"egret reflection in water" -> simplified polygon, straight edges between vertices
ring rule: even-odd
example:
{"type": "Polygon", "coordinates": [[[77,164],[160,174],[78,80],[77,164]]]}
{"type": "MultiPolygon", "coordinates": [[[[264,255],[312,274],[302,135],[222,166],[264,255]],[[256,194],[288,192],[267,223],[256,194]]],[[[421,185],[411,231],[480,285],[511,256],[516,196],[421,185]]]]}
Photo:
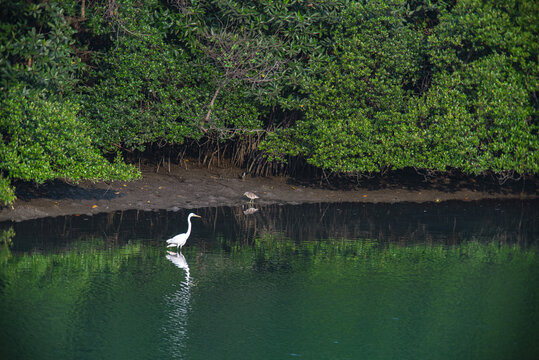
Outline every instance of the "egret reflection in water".
{"type": "Polygon", "coordinates": [[[172,347],[172,352],[176,354],[182,354],[185,350],[185,346],[188,337],[187,330],[188,320],[190,309],[191,287],[192,286],[189,266],[183,254],[168,251],[166,257],[170,261],[177,267],[185,271],[185,281],[182,280],[177,283],[172,283],[171,285],[175,291],[165,296],[165,301],[168,311],[168,315],[166,325],[161,329],[168,340],[167,344],[172,347]]]}
{"type": "Polygon", "coordinates": [[[188,264],[183,254],[169,251],[167,251],[167,253],[166,258],[171,261],[174,265],[181,269],[185,270],[186,274],[186,283],[189,283],[190,279],[190,272],[188,264]]]}

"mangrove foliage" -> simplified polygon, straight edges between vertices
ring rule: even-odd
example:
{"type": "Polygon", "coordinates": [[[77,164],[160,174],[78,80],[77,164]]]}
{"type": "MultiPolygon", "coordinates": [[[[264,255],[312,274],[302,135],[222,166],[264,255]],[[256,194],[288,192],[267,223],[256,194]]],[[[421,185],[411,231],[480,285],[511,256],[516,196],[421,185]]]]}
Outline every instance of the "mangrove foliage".
{"type": "Polygon", "coordinates": [[[504,178],[537,175],[539,168],[539,144],[537,112],[539,3],[529,0],[465,0],[461,1],[391,0],[362,1],[340,0],[152,0],[144,1],[110,0],[0,1],[0,203],[11,204],[15,200],[14,183],[19,180],[41,182],[56,178],[72,180],[135,179],[141,174],[129,163],[135,153],[166,148],[173,161],[180,162],[187,148],[204,153],[198,157],[210,163],[217,157],[231,159],[238,165],[260,174],[286,169],[291,162],[304,164],[327,174],[361,175],[408,168],[441,173],[454,170],[468,175],[493,174],[504,178]]]}

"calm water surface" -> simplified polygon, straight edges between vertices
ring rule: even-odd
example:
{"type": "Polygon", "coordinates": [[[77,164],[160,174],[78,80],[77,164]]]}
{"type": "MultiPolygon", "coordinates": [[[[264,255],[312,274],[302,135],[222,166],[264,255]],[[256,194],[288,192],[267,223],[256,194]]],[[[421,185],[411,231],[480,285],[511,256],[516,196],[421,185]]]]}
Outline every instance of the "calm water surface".
{"type": "Polygon", "coordinates": [[[166,252],[164,240],[185,230],[188,210],[152,212],[129,211],[91,216],[73,216],[0,224],[0,237],[12,245],[0,245],[0,359],[449,359],[535,359],[539,353],[539,266],[538,237],[539,201],[515,202],[453,202],[434,204],[328,204],[260,207],[254,214],[245,215],[242,208],[211,208],[195,210],[204,217],[193,221],[193,232],[181,255],[166,252]]]}

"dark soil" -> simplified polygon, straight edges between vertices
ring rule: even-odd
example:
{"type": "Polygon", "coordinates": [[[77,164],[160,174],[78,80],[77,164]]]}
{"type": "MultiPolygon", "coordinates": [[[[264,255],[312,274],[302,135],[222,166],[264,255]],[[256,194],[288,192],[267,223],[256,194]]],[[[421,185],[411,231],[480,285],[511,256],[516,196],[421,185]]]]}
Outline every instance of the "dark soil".
{"type": "Polygon", "coordinates": [[[55,181],[38,186],[26,183],[16,184],[18,199],[12,208],[0,208],[0,221],[19,221],[36,218],[80,214],[92,214],[132,209],[150,210],[245,205],[249,200],[242,194],[247,191],[255,192],[259,197],[254,204],[293,204],[327,202],[383,202],[387,203],[404,202],[440,202],[450,200],[475,201],[485,199],[535,199],[539,196],[537,178],[523,182],[510,181],[500,185],[496,179],[490,178],[437,177],[429,180],[413,172],[402,172],[385,176],[351,182],[347,180],[332,179],[331,183],[284,177],[241,177],[242,170],[236,168],[210,169],[192,166],[187,169],[174,166],[169,173],[162,169],[157,174],[153,165],[142,168],[143,179],[131,182],[84,182],[77,184],[55,181]]]}

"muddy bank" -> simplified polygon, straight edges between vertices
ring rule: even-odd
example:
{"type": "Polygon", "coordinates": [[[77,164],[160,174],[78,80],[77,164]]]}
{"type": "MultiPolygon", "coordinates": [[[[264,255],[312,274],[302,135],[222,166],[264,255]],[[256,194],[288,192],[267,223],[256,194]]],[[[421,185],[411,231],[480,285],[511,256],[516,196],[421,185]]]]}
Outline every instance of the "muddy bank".
{"type": "Polygon", "coordinates": [[[44,217],[80,214],[94,214],[119,210],[139,209],[144,210],[246,205],[248,200],[242,194],[247,191],[252,191],[260,197],[254,204],[292,204],[326,202],[385,202],[389,203],[402,202],[440,202],[450,200],[472,201],[486,199],[538,199],[537,185],[533,182],[521,187],[495,186],[491,184],[483,186],[475,180],[462,184],[456,184],[446,179],[428,182],[414,180],[409,182],[389,183],[382,181],[368,181],[344,190],[331,189],[283,177],[241,177],[242,169],[209,169],[193,167],[189,169],[174,167],[170,173],[165,173],[162,168],[158,174],[153,167],[142,168],[143,178],[139,181],[100,183],[83,182],[76,185],[58,181],[36,187],[28,184],[19,185],[17,191],[18,198],[13,209],[3,207],[0,211],[0,221],[19,221],[44,217]]]}

